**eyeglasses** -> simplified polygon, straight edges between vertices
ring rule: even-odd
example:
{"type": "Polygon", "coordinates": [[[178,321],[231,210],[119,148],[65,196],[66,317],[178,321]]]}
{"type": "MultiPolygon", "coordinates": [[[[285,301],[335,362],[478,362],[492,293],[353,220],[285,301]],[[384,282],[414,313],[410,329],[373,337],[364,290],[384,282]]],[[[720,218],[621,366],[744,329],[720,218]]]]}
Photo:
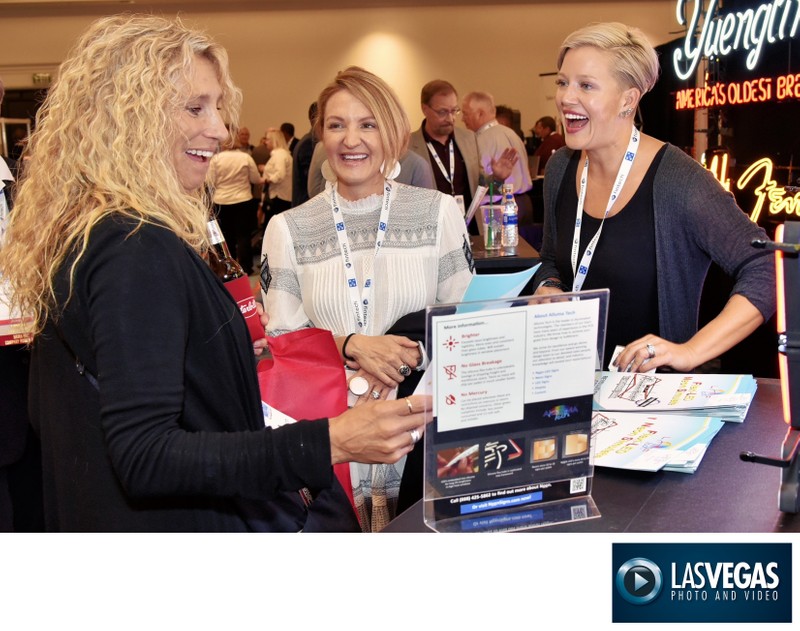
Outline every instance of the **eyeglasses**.
{"type": "Polygon", "coordinates": [[[431,110],[441,119],[447,118],[449,116],[453,116],[454,118],[461,113],[461,109],[457,107],[456,108],[450,109],[431,110]]]}

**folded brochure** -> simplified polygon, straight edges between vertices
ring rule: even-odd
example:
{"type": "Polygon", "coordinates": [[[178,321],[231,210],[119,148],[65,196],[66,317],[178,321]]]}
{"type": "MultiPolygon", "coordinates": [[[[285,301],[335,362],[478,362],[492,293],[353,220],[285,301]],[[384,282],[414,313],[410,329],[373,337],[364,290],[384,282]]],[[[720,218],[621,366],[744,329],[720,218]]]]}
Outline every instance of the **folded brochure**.
{"type": "Polygon", "coordinates": [[[743,422],[756,391],[757,381],[750,375],[696,374],[662,373],[650,374],[601,371],[596,377],[594,396],[594,409],[599,411],[640,412],[648,414],[665,414],[670,413],[717,417],[730,422],[743,422]]]}

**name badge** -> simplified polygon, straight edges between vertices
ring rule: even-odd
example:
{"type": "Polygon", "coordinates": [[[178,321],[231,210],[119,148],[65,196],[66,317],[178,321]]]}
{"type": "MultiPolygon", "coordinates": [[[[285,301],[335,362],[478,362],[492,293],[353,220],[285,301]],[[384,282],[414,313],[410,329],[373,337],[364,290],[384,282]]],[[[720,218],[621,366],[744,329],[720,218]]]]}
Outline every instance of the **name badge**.
{"type": "Polygon", "coordinates": [[[454,198],[461,212],[463,218],[466,216],[466,209],[464,197],[463,195],[455,195],[454,198]]]}

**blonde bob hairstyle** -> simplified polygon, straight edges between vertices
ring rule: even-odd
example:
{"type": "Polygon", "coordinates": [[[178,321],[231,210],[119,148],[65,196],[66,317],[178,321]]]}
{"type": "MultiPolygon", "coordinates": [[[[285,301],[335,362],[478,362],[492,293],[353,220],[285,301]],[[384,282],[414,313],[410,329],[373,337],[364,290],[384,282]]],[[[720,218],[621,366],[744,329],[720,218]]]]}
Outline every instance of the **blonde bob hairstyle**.
{"type": "Polygon", "coordinates": [[[61,266],[70,260],[70,296],[76,267],[86,249],[91,229],[108,215],[126,216],[140,223],[162,224],[199,253],[207,247],[206,225],[209,207],[202,191],[186,192],[181,186],[173,159],[175,143],[180,141],[178,116],[188,105],[189,80],[198,56],[208,60],[216,70],[222,93],[220,113],[236,134],[241,94],[229,76],[227,53],[203,33],[185,27],[180,20],[129,14],[101,18],[92,24],[70,52],[37,115],[35,128],[28,146],[29,160],[15,199],[5,246],[0,253],[0,275],[10,282],[12,305],[35,318],[38,333],[49,316],[57,317],[54,279],[61,266]]]}
{"type": "Polygon", "coordinates": [[[568,35],[559,49],[556,68],[561,69],[565,56],[570,49],[591,46],[610,54],[612,58],[611,69],[615,77],[624,88],[637,88],[642,96],[651,90],[657,81],[659,73],[659,64],[656,51],[641,31],[637,28],[627,26],[621,23],[612,22],[590,24],[568,35]]]}
{"type": "Polygon", "coordinates": [[[352,66],[338,73],[334,81],[323,90],[318,99],[318,115],[314,125],[317,138],[323,139],[327,103],[333,95],[342,90],[348,91],[372,113],[376,121],[384,155],[384,162],[381,172],[386,178],[408,149],[410,135],[410,122],[396,94],[384,80],[363,68],[352,66]]]}

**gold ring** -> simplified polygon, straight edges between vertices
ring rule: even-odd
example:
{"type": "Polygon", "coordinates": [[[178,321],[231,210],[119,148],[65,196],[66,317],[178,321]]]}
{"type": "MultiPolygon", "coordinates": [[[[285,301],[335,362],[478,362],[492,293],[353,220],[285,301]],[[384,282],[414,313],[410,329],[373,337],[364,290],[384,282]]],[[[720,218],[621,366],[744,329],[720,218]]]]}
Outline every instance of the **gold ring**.
{"type": "Polygon", "coordinates": [[[407,397],[404,399],[407,405],[409,412],[409,414],[413,414],[413,407],[411,402],[409,398],[407,397]]]}

